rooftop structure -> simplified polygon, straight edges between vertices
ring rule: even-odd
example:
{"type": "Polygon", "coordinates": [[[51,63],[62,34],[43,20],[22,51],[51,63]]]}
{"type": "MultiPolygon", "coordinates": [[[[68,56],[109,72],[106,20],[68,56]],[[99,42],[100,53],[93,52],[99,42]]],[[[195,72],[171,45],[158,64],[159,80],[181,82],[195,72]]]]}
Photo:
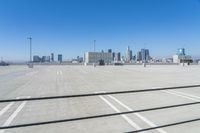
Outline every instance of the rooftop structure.
{"type": "Polygon", "coordinates": [[[100,60],[102,60],[106,63],[108,64],[112,62],[112,53],[105,52],[101,51],[103,52],[86,52],[84,55],[84,59],[85,63],[99,63],[100,60]]]}

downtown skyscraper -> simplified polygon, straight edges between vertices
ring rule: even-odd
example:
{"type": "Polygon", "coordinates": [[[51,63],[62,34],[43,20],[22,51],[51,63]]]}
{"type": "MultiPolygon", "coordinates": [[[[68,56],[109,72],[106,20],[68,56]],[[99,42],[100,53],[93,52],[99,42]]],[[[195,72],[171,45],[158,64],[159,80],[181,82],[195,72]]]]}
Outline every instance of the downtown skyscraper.
{"type": "Polygon", "coordinates": [[[132,59],[132,49],[131,51],[129,46],[128,46],[125,53],[125,60],[126,62],[130,62],[132,59]]]}

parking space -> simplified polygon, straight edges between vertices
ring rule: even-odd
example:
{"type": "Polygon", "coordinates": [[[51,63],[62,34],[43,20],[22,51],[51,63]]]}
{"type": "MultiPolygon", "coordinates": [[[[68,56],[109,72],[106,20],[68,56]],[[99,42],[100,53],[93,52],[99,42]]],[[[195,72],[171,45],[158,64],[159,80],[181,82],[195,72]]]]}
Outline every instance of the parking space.
{"type": "MultiPolygon", "coordinates": [[[[83,66],[36,66],[32,69],[28,69],[24,66],[12,66],[12,69],[9,67],[2,68],[5,70],[0,70],[0,80],[6,80],[5,82],[1,82],[0,85],[1,92],[0,99],[32,97],[57,96],[65,95],[86,94],[93,94],[101,92],[109,92],[135,90],[168,87],[187,85],[196,85],[200,83],[198,80],[200,76],[195,73],[200,72],[200,68],[197,66],[188,66],[184,67],[178,66],[169,66],[165,65],[149,66],[145,67],[132,65],[134,66],[105,66],[101,67],[83,66]],[[24,71],[23,73],[17,74],[17,71],[24,71]],[[5,78],[6,74],[12,75],[5,78]]],[[[109,95],[103,95],[87,97],[61,99],[34,101],[28,101],[5,103],[0,103],[0,121],[1,127],[13,125],[66,119],[115,113],[152,108],[195,102],[199,102],[200,96],[199,86],[194,88],[186,88],[174,90],[167,90],[147,92],[132,93],[109,95]]],[[[104,132],[126,132],[163,125],[176,122],[198,118],[200,115],[200,104],[149,111],[105,117],[81,120],[51,124],[0,130],[0,133],[13,133],[20,132],[24,133],[29,132],[36,132],[41,133],[48,132],[75,132],[95,132],[99,133],[104,132]]],[[[199,122],[194,122],[170,127],[155,129],[157,130],[147,131],[147,133],[164,133],[191,132],[196,133],[197,131],[199,122]]]]}

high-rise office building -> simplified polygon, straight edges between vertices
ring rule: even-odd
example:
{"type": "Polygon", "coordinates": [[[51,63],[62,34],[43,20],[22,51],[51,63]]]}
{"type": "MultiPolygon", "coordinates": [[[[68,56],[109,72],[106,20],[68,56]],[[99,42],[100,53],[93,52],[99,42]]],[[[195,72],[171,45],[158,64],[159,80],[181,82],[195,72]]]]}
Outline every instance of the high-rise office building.
{"type": "Polygon", "coordinates": [[[147,49],[141,49],[141,56],[142,62],[147,62],[150,58],[149,50],[147,49]]]}
{"type": "Polygon", "coordinates": [[[185,53],[185,49],[183,48],[179,48],[177,51],[177,55],[187,55],[185,53]]]}
{"type": "Polygon", "coordinates": [[[54,53],[51,53],[51,61],[54,62],[54,53]]]}
{"type": "Polygon", "coordinates": [[[108,49],[108,53],[112,53],[112,49],[108,49]]]}
{"type": "Polygon", "coordinates": [[[125,61],[130,62],[132,59],[132,49],[131,51],[129,46],[128,46],[125,53],[125,61]]]}
{"type": "Polygon", "coordinates": [[[112,61],[116,60],[115,59],[115,52],[113,52],[112,55],[112,61]]]}
{"type": "Polygon", "coordinates": [[[133,56],[132,50],[130,50],[130,62],[132,60],[133,56]]]}
{"type": "Polygon", "coordinates": [[[58,61],[61,62],[62,62],[62,54],[58,54],[58,61]]]}
{"type": "Polygon", "coordinates": [[[139,51],[137,52],[136,61],[141,61],[142,59],[141,51],[139,51]]]}
{"type": "Polygon", "coordinates": [[[115,59],[113,60],[117,61],[121,61],[121,56],[120,52],[116,53],[115,54],[115,59]]]}

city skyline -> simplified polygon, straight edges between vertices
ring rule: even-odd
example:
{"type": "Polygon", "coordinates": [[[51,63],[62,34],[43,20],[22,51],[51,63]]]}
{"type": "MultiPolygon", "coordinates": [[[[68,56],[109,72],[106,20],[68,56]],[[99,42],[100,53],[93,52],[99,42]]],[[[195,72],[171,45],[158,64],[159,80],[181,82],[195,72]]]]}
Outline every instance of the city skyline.
{"type": "Polygon", "coordinates": [[[66,1],[62,0],[58,1],[51,1],[47,3],[45,1],[33,0],[28,1],[22,0],[17,1],[11,0],[2,0],[0,3],[0,16],[1,20],[0,25],[0,55],[3,59],[11,61],[20,60],[25,61],[29,60],[29,42],[27,39],[30,35],[33,39],[33,55],[49,55],[53,52],[55,55],[61,53],[63,54],[63,59],[71,59],[79,56],[83,56],[86,51],[93,51],[93,40],[96,40],[96,51],[106,50],[110,48],[116,52],[120,52],[124,55],[127,46],[130,46],[134,56],[142,48],[150,49],[152,57],[171,57],[175,54],[177,49],[183,47],[186,49],[186,53],[193,56],[200,56],[199,52],[200,48],[199,42],[200,26],[199,27],[200,19],[200,0],[194,0],[190,1],[186,0],[166,0],[162,1],[156,0],[149,1],[145,0],[125,1],[101,0],[94,1],[88,0],[82,1],[78,0],[72,1],[73,0],[66,1]]]}

